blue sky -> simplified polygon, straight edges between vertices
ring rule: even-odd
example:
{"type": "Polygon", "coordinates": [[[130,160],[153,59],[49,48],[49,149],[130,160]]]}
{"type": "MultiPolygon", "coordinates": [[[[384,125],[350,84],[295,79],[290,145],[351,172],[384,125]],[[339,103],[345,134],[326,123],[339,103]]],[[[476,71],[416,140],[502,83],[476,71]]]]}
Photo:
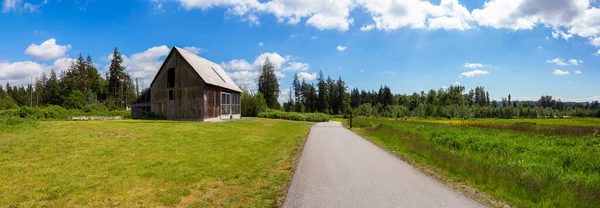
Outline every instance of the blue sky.
{"type": "Polygon", "coordinates": [[[512,94],[513,99],[531,100],[547,94],[570,101],[587,101],[600,99],[600,12],[598,0],[492,0],[488,1],[444,0],[251,0],[133,0],[129,1],[97,0],[1,0],[0,25],[0,85],[28,83],[31,78],[51,69],[64,70],[70,61],[81,53],[90,54],[101,72],[106,69],[111,53],[115,46],[127,57],[125,63],[129,73],[149,83],[172,46],[185,47],[214,62],[220,63],[238,84],[253,88],[257,75],[257,65],[267,56],[276,63],[282,91],[288,89],[294,74],[298,73],[308,81],[313,81],[319,71],[336,78],[341,75],[349,86],[364,89],[378,89],[380,85],[389,85],[395,93],[409,93],[459,84],[469,88],[485,86],[494,100],[512,94]]]}

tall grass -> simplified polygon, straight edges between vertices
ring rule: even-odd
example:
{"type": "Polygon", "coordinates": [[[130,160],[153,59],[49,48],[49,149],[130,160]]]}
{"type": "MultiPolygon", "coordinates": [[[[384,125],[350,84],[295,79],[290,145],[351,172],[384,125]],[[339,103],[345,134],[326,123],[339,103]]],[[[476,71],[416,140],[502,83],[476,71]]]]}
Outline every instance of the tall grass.
{"type": "Polygon", "coordinates": [[[76,109],[66,109],[60,106],[49,106],[40,108],[32,107],[23,107],[16,109],[0,110],[0,117],[11,118],[27,118],[31,119],[54,120],[66,120],[70,116],[120,116],[127,117],[131,115],[130,111],[109,111],[107,108],[103,109],[86,109],[82,110],[76,109]]]}
{"type": "Polygon", "coordinates": [[[430,167],[457,181],[462,181],[517,207],[598,207],[600,203],[600,137],[592,135],[575,137],[549,133],[540,133],[538,128],[531,132],[499,128],[485,128],[481,126],[473,127],[469,126],[433,123],[380,120],[366,118],[357,118],[353,123],[367,137],[389,149],[399,152],[402,156],[430,167]]]}

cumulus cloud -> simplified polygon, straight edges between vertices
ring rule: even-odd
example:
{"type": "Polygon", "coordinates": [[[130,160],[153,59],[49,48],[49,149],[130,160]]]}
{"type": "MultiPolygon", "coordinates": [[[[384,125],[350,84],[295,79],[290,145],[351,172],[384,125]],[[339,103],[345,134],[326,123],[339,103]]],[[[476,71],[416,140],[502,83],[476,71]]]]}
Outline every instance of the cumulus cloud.
{"type": "Polygon", "coordinates": [[[600,56],[600,50],[597,51],[597,52],[592,55],[599,56],[600,56]]]}
{"type": "Polygon", "coordinates": [[[563,60],[564,59],[558,58],[554,58],[556,59],[548,60],[547,59],[547,63],[553,63],[561,66],[565,66],[570,65],[563,60]]]}
{"type": "Polygon", "coordinates": [[[553,29],[552,34],[553,38],[562,38],[567,40],[576,35],[583,37],[597,37],[600,33],[600,9],[590,6],[590,0],[556,0],[552,1],[542,0],[522,0],[516,1],[496,0],[492,0],[485,3],[482,9],[473,9],[472,15],[479,25],[497,28],[503,28],[515,30],[531,30],[537,25],[543,25],[553,29]]]}
{"type": "Polygon", "coordinates": [[[187,47],[183,47],[183,49],[195,54],[198,54],[204,49],[193,46],[185,46],[187,47]]]}
{"type": "Polygon", "coordinates": [[[255,59],[254,64],[256,66],[262,66],[267,58],[268,57],[270,62],[274,65],[275,69],[278,69],[290,59],[290,56],[283,57],[277,53],[275,52],[268,52],[260,55],[255,59]]]}
{"type": "Polygon", "coordinates": [[[25,54],[32,56],[40,60],[49,60],[54,59],[65,56],[67,51],[71,49],[71,45],[70,44],[66,45],[60,45],[56,44],[56,39],[52,38],[50,38],[39,45],[33,44],[29,45],[29,47],[25,50],[25,54]]]}
{"type": "MultiPolygon", "coordinates": [[[[158,71],[163,62],[165,57],[169,54],[170,48],[165,45],[157,46],[150,48],[143,52],[133,54],[129,56],[122,54],[123,61],[122,65],[126,68],[126,72],[130,73],[131,76],[135,78],[140,78],[144,80],[152,80],[158,71]]],[[[107,59],[108,62],[112,61],[113,57],[111,52],[107,59]]],[[[105,70],[109,67],[108,63],[105,70]]]]}
{"type": "Polygon", "coordinates": [[[590,38],[589,41],[590,39],[590,44],[596,46],[596,47],[600,47],[600,37],[595,37],[597,38],[590,38]]]}
{"type": "Polygon", "coordinates": [[[475,63],[468,63],[468,62],[464,64],[464,67],[467,68],[481,68],[490,67],[492,66],[488,64],[486,65],[487,64],[475,63]]]}
{"type": "Polygon", "coordinates": [[[571,65],[575,65],[576,66],[584,62],[581,60],[574,59],[570,59],[569,62],[571,65]]]}
{"type": "Polygon", "coordinates": [[[454,85],[460,85],[461,83],[457,81],[452,84],[454,85]]]}
{"type": "Polygon", "coordinates": [[[583,73],[581,71],[577,70],[575,70],[574,73],[578,75],[581,75],[583,73]]]}
{"type": "Polygon", "coordinates": [[[482,75],[486,75],[490,73],[487,71],[476,69],[478,70],[469,71],[461,73],[461,78],[462,76],[466,77],[471,78],[482,75]]]}
{"type": "Polygon", "coordinates": [[[224,62],[220,63],[221,67],[227,70],[245,70],[245,71],[254,69],[253,68],[252,65],[245,60],[241,59],[235,59],[226,63],[224,62]]]}
{"type": "Polygon", "coordinates": [[[342,52],[346,50],[348,48],[346,46],[342,46],[338,45],[336,48],[337,50],[342,52]]]}
{"type": "Polygon", "coordinates": [[[312,73],[312,74],[307,72],[303,72],[305,71],[298,73],[298,77],[300,80],[311,81],[315,80],[317,76],[317,74],[316,73],[312,73]]]}
{"type": "Polygon", "coordinates": [[[377,29],[389,31],[404,27],[417,28],[442,29],[454,29],[463,30],[470,29],[469,22],[472,18],[468,10],[456,0],[441,0],[440,5],[434,5],[428,1],[414,0],[397,1],[391,0],[356,0],[357,4],[370,13],[377,29]]]}
{"type": "Polygon", "coordinates": [[[292,72],[299,71],[299,75],[301,74],[307,78],[312,78],[308,75],[313,75],[306,72],[309,68],[309,64],[297,61],[293,61],[292,57],[288,55],[286,56],[282,56],[275,52],[269,52],[258,55],[252,64],[243,59],[235,59],[228,62],[222,62],[221,66],[228,71],[232,79],[237,84],[251,90],[255,89],[257,85],[257,80],[260,75],[259,69],[264,63],[267,57],[275,68],[275,74],[277,78],[282,78],[286,77],[285,72],[292,72]]]}
{"type": "Polygon", "coordinates": [[[53,69],[55,70],[57,74],[60,74],[60,72],[67,70],[71,64],[72,63],[76,60],[75,59],[67,57],[62,57],[64,58],[60,58],[54,61],[53,65],[53,69]]]}
{"type": "Polygon", "coordinates": [[[375,25],[371,24],[369,25],[365,25],[360,28],[361,31],[369,31],[375,28],[375,25]]]}
{"type": "Polygon", "coordinates": [[[283,72],[292,71],[305,71],[309,69],[309,64],[300,62],[290,62],[285,67],[284,66],[282,70],[283,72]]]}
{"type": "Polygon", "coordinates": [[[9,62],[4,62],[0,61],[0,82],[4,83],[9,82],[13,85],[20,85],[29,83],[31,78],[35,76],[39,76],[43,71],[49,71],[51,67],[38,63],[30,61],[16,62],[11,63],[9,62]]]}
{"type": "Polygon", "coordinates": [[[564,71],[559,69],[555,69],[553,73],[555,75],[561,76],[564,75],[569,75],[570,73],[568,71],[564,70],[564,71]]]}

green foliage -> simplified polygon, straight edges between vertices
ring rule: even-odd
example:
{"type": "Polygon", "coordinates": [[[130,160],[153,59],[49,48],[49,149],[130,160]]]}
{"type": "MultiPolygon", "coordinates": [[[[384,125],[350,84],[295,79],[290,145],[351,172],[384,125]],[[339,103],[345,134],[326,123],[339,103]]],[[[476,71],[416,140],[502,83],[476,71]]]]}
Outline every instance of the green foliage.
{"type": "Polygon", "coordinates": [[[587,126],[588,123],[597,124],[600,120],[596,119],[585,119],[586,126],[580,126],[574,123],[577,120],[565,119],[548,120],[544,119],[514,120],[495,119],[491,120],[441,120],[395,121],[364,118],[355,118],[353,125],[375,142],[401,155],[409,161],[417,162],[449,177],[454,181],[462,181],[490,194],[516,207],[596,207],[600,202],[600,153],[598,149],[600,138],[592,131],[598,131],[598,125],[587,126]]]}
{"type": "Polygon", "coordinates": [[[241,115],[247,117],[256,117],[259,113],[264,111],[268,109],[266,101],[262,95],[262,93],[257,93],[259,94],[252,95],[245,89],[243,89],[241,95],[240,94],[241,108],[241,115]]]}
{"type": "Polygon", "coordinates": [[[258,114],[258,117],[265,118],[279,119],[290,120],[299,121],[320,122],[326,122],[330,119],[329,115],[324,114],[320,113],[304,113],[290,112],[286,112],[275,110],[270,109],[270,110],[265,111],[258,114]]]}
{"type": "Polygon", "coordinates": [[[261,70],[261,74],[258,81],[258,91],[263,95],[265,100],[268,107],[272,109],[279,109],[280,105],[278,101],[280,91],[279,90],[279,83],[275,74],[275,67],[267,57],[262,65],[261,70]]]}
{"type": "Polygon", "coordinates": [[[54,120],[66,120],[70,116],[120,116],[127,117],[131,115],[130,111],[109,111],[104,108],[100,107],[96,109],[91,111],[88,108],[88,111],[77,109],[66,109],[60,106],[55,106],[51,105],[49,106],[40,108],[32,107],[23,107],[16,109],[0,110],[0,117],[9,118],[26,118],[31,119],[54,120]]]}
{"type": "Polygon", "coordinates": [[[84,107],[86,98],[84,94],[80,91],[78,90],[74,90],[65,98],[63,106],[68,109],[81,109],[84,107]]]}

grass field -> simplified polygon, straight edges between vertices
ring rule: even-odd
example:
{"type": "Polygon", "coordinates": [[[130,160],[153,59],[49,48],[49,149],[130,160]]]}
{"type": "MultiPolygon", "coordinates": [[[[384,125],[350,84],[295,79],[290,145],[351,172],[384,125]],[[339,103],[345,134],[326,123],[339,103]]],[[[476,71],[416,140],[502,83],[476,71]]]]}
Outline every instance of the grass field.
{"type": "Polygon", "coordinates": [[[435,120],[415,119],[411,121],[398,121],[383,119],[358,118],[354,120],[355,131],[365,136],[377,144],[397,154],[411,163],[421,165],[443,176],[449,181],[470,186],[490,195],[496,199],[516,207],[600,207],[600,134],[598,134],[600,119],[481,119],[464,121],[460,120],[435,120]]]}
{"type": "Polygon", "coordinates": [[[155,206],[210,207],[274,207],[283,197],[293,169],[292,160],[300,142],[308,134],[309,123],[262,119],[217,123],[130,120],[77,122],[67,121],[54,121],[42,122],[0,119],[0,207],[15,206],[24,207],[39,206],[66,207],[81,206],[104,207],[155,206]]]}

